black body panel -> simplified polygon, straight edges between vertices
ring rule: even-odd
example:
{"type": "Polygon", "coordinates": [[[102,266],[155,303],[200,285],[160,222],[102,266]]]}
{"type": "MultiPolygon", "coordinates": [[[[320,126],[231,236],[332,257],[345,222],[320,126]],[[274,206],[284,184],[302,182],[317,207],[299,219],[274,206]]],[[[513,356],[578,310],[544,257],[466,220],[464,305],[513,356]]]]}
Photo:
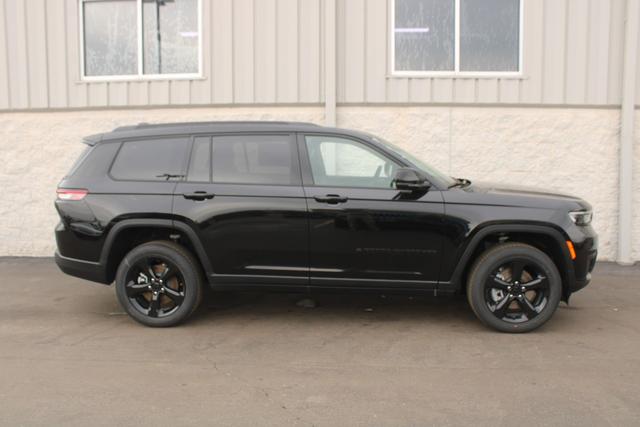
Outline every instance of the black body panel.
{"type": "MultiPolygon", "coordinates": [[[[588,284],[597,254],[597,236],[591,226],[576,226],[567,212],[591,207],[581,199],[534,190],[479,184],[448,186],[438,177],[422,171],[430,187],[420,191],[400,191],[394,188],[364,188],[314,185],[308,155],[302,141],[305,135],[330,135],[356,140],[387,157],[400,167],[419,169],[417,165],[364,133],[297,123],[202,123],[129,127],[89,138],[87,142],[92,148],[70,175],[62,180],[59,187],[66,189],[86,189],[89,193],[81,200],[55,200],[61,221],[55,231],[58,248],[55,260],[65,273],[101,283],[111,283],[118,260],[112,258],[120,242],[142,228],[167,230],[167,236],[186,242],[197,256],[212,286],[231,289],[265,288],[312,289],[318,287],[337,289],[425,290],[452,293],[460,290],[473,256],[487,237],[511,234],[546,236],[560,255],[556,262],[564,277],[565,297],[588,284]],[[188,182],[189,158],[195,138],[242,136],[285,135],[292,143],[291,180],[286,186],[268,182],[220,183],[211,179],[200,182],[188,182]],[[166,177],[153,176],[148,180],[120,180],[110,172],[120,149],[126,142],[167,138],[182,140],[187,151],[166,177]],[[573,242],[577,259],[571,259],[566,241],[573,242]]],[[[259,151],[247,154],[247,164],[255,160],[275,163],[261,171],[268,174],[282,165],[259,151]]],[[[157,153],[150,151],[147,160],[152,163],[157,153]]]]}

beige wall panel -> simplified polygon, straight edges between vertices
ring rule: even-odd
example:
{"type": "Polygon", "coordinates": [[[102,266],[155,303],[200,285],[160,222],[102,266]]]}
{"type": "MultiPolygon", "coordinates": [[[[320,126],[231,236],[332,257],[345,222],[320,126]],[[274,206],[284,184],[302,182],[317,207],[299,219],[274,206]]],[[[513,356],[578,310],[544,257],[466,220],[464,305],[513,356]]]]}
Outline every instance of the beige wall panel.
{"type": "Polygon", "coordinates": [[[47,23],[47,10],[45,0],[28,0],[25,4],[25,15],[27,42],[26,46],[27,52],[29,95],[29,108],[47,108],[49,104],[48,99],[48,70],[46,21],[47,23]]]}
{"type": "Polygon", "coordinates": [[[543,103],[556,104],[562,104],[565,99],[565,68],[566,58],[565,54],[567,13],[567,0],[544,0],[544,14],[545,18],[544,27],[544,51],[545,55],[543,61],[543,103]]]}
{"type": "MultiPolygon", "coordinates": [[[[365,55],[367,51],[365,42],[366,34],[366,11],[365,0],[348,0],[344,2],[344,8],[345,18],[343,22],[344,27],[344,62],[345,66],[344,75],[344,91],[343,98],[338,98],[338,102],[358,103],[364,100],[365,81],[366,71],[365,55]]],[[[382,31],[381,27],[378,31],[382,31]]]]}
{"type": "Polygon", "coordinates": [[[18,109],[25,109],[30,107],[28,58],[27,51],[27,33],[25,15],[25,0],[10,0],[5,2],[6,44],[8,63],[9,78],[10,82],[9,87],[9,94],[11,101],[11,108],[18,109]]]}
{"type": "Polygon", "coordinates": [[[254,58],[255,64],[255,75],[254,79],[255,89],[255,103],[274,103],[276,99],[276,60],[277,56],[276,49],[276,0],[257,0],[254,4],[255,11],[254,28],[255,34],[254,38],[255,42],[254,58]]]}
{"type": "Polygon", "coordinates": [[[299,0],[298,4],[300,20],[299,31],[299,101],[303,103],[312,103],[321,102],[321,91],[323,75],[321,63],[322,29],[321,28],[323,10],[321,7],[322,2],[319,0],[299,0]]]}
{"type": "Polygon", "coordinates": [[[586,98],[588,65],[587,46],[586,40],[589,40],[589,21],[590,5],[588,0],[567,0],[566,13],[567,18],[566,39],[565,102],[569,104],[580,104],[585,102],[586,98]]]}
{"type": "Polygon", "coordinates": [[[299,69],[299,0],[277,0],[276,9],[276,23],[275,27],[276,35],[276,68],[275,72],[276,86],[276,102],[293,103],[298,102],[299,69]]]}
{"type": "Polygon", "coordinates": [[[255,46],[254,41],[254,0],[233,0],[233,54],[234,98],[234,102],[242,104],[246,104],[254,102],[254,65],[254,50],[255,46]]]}
{"type": "Polygon", "coordinates": [[[608,96],[610,47],[612,30],[610,26],[611,24],[611,12],[612,4],[610,1],[594,0],[589,0],[589,17],[587,47],[588,61],[586,67],[588,78],[586,92],[586,103],[594,105],[599,104],[606,104],[608,96]]]}
{"type": "Polygon", "coordinates": [[[3,47],[7,46],[6,37],[6,33],[7,29],[5,23],[5,0],[0,0],[0,75],[0,109],[10,109],[9,86],[9,80],[7,50],[3,47]]]}
{"type": "Polygon", "coordinates": [[[47,50],[46,54],[48,65],[48,94],[49,106],[53,108],[65,108],[68,104],[67,95],[68,77],[67,68],[66,24],[65,7],[64,0],[47,0],[46,27],[46,46],[47,50]]]}
{"type": "Polygon", "coordinates": [[[523,26],[523,68],[522,101],[525,103],[538,104],[542,102],[543,84],[543,68],[545,51],[544,40],[544,17],[545,13],[543,0],[523,0],[524,13],[523,26]]]}
{"type": "Polygon", "coordinates": [[[233,4],[232,0],[212,0],[212,9],[211,26],[215,29],[211,34],[211,68],[208,78],[212,79],[212,102],[226,104],[233,102],[235,81],[233,74],[234,70],[233,39],[233,4]]]}

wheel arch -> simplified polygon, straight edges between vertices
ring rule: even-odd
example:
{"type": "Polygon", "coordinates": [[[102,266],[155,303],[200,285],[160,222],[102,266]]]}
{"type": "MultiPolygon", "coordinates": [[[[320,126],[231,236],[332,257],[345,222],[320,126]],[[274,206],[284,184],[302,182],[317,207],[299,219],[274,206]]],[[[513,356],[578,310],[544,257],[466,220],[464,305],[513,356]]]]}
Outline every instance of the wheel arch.
{"type": "Polygon", "coordinates": [[[471,268],[477,257],[492,245],[508,241],[528,244],[546,253],[553,261],[561,275],[563,288],[563,300],[568,301],[575,278],[574,267],[566,243],[568,239],[563,233],[552,225],[540,224],[495,224],[481,227],[470,237],[451,277],[450,283],[458,290],[464,289],[464,284],[471,268]]]}
{"type": "Polygon", "coordinates": [[[114,280],[116,271],[120,262],[126,253],[134,247],[152,240],[168,240],[175,241],[185,247],[193,253],[207,277],[212,272],[212,268],[203,246],[196,232],[186,223],[179,221],[168,219],[137,218],[118,221],[109,231],[105,239],[100,258],[100,264],[104,266],[107,280],[109,284],[114,280]]]}

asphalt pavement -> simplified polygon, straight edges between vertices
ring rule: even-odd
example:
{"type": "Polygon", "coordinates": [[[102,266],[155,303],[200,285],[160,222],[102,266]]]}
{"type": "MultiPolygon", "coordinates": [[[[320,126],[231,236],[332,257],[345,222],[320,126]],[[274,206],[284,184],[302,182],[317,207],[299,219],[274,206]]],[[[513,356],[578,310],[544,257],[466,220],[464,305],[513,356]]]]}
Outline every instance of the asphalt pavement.
{"type": "Polygon", "coordinates": [[[321,294],[313,297],[316,308],[298,306],[301,295],[246,293],[211,294],[188,324],[170,329],[153,329],[139,325],[126,316],[117,303],[113,288],[68,277],[58,271],[51,259],[0,259],[0,425],[84,426],[123,425],[358,426],[424,426],[431,425],[640,426],[640,267],[621,267],[611,264],[598,264],[592,284],[572,297],[570,306],[562,304],[553,319],[537,332],[521,335],[500,334],[487,329],[475,319],[464,298],[321,294]]]}

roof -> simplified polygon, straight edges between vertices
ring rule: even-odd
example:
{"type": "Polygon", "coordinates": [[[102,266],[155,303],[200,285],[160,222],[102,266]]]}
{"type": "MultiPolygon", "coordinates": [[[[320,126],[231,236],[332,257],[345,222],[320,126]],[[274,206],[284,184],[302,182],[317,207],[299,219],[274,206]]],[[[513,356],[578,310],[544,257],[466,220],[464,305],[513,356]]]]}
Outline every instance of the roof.
{"type": "Polygon", "coordinates": [[[85,142],[92,145],[102,141],[127,138],[163,136],[204,133],[205,134],[225,132],[320,132],[356,134],[355,132],[325,127],[311,123],[301,122],[267,121],[213,121],[209,122],[192,122],[155,124],[141,123],[136,125],[119,127],[110,132],[88,136],[84,138],[85,142]]]}

